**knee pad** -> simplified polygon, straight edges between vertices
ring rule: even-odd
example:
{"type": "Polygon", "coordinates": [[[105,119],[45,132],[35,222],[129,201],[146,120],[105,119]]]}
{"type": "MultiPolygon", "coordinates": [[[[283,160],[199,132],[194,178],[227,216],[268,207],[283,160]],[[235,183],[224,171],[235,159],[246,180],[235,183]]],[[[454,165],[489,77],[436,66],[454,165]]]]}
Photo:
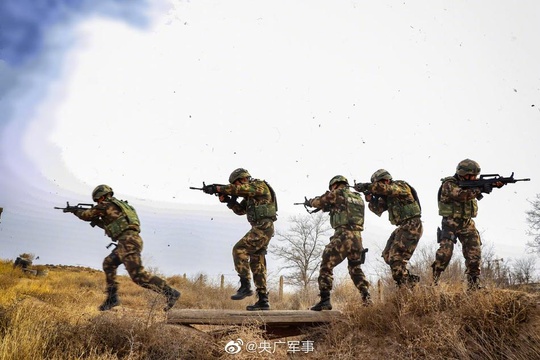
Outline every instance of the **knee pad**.
{"type": "Polygon", "coordinates": [[[362,258],[357,260],[348,260],[348,265],[350,268],[354,268],[363,264],[362,258]]]}

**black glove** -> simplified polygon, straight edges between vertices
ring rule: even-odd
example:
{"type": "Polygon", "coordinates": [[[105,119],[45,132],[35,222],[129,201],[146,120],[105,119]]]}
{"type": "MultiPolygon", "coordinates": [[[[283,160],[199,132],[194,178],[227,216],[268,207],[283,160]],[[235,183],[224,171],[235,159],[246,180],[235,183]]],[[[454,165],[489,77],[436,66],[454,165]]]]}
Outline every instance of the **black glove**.
{"type": "Polygon", "coordinates": [[[213,195],[213,194],[217,193],[216,189],[216,185],[215,184],[211,184],[209,185],[204,185],[203,187],[203,191],[204,193],[213,195]]]}
{"type": "Polygon", "coordinates": [[[311,203],[312,199],[307,199],[307,197],[305,197],[304,206],[307,206],[312,207],[311,203]]]}
{"type": "Polygon", "coordinates": [[[228,195],[221,195],[220,194],[219,199],[220,202],[229,204],[231,201],[232,200],[230,196],[228,195]]]}
{"type": "Polygon", "coordinates": [[[481,187],[481,192],[484,193],[488,194],[491,193],[493,189],[493,185],[491,184],[484,184],[482,188],[481,187]]]}

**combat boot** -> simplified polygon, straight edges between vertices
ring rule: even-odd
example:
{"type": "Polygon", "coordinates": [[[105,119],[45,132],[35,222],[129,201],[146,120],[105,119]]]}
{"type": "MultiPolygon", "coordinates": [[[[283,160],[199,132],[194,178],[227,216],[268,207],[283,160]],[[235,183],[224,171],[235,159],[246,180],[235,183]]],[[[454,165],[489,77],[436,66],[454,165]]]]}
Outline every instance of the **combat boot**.
{"type": "Polygon", "coordinates": [[[439,280],[441,275],[441,271],[438,271],[434,269],[433,272],[433,285],[435,286],[439,285],[439,280]]]}
{"type": "Polygon", "coordinates": [[[366,289],[362,290],[361,289],[361,294],[362,298],[363,306],[369,306],[373,305],[373,300],[372,302],[371,296],[368,290],[366,289]]]}
{"type": "Polygon", "coordinates": [[[251,289],[251,284],[250,280],[244,277],[240,277],[240,281],[241,285],[236,294],[232,295],[231,298],[233,300],[241,300],[245,298],[246,297],[251,296],[253,295],[253,291],[251,289]]]}
{"type": "Polygon", "coordinates": [[[268,299],[268,293],[264,293],[258,292],[258,301],[253,305],[248,305],[245,309],[249,311],[266,310],[270,310],[270,305],[268,299]]]}
{"type": "Polygon", "coordinates": [[[167,303],[165,307],[164,306],[164,311],[167,311],[171,309],[175,304],[180,297],[181,293],[175,289],[170,287],[171,286],[166,285],[163,293],[166,297],[167,299],[167,303]]]}
{"type": "Polygon", "coordinates": [[[99,306],[99,310],[102,311],[110,310],[112,308],[120,305],[120,301],[117,292],[117,288],[109,288],[107,291],[107,297],[104,302],[104,303],[99,306]]]}
{"type": "Polygon", "coordinates": [[[416,275],[412,274],[409,274],[407,278],[407,285],[412,288],[417,285],[420,281],[420,277],[416,275]]]}
{"type": "Polygon", "coordinates": [[[330,300],[330,291],[322,291],[321,290],[320,295],[321,300],[317,304],[312,307],[311,306],[311,310],[316,311],[328,310],[332,310],[332,306],[330,300]]]}
{"type": "Polygon", "coordinates": [[[467,275],[468,288],[466,289],[469,291],[473,291],[483,289],[484,287],[480,285],[480,280],[478,276],[471,276],[467,275]]]}

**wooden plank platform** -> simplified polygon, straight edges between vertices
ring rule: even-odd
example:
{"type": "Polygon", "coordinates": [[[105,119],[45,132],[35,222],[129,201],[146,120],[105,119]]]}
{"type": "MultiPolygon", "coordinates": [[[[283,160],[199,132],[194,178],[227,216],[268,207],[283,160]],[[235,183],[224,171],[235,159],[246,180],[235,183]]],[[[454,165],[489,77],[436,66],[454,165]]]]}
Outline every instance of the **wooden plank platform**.
{"type": "Polygon", "coordinates": [[[343,317],[342,313],[336,310],[328,311],[294,310],[278,310],[256,311],[228,310],[216,309],[172,309],[167,312],[167,323],[172,324],[189,326],[194,325],[225,325],[232,326],[253,325],[258,326],[266,332],[269,337],[279,337],[300,335],[305,329],[315,326],[318,326],[339,320],[343,317]]]}
{"type": "Polygon", "coordinates": [[[287,325],[292,324],[316,324],[327,323],[335,320],[342,316],[341,312],[336,310],[326,311],[296,310],[278,310],[256,311],[229,310],[213,309],[209,310],[205,309],[171,309],[167,314],[167,322],[177,324],[195,324],[218,325],[242,325],[248,323],[258,323],[287,325]]]}

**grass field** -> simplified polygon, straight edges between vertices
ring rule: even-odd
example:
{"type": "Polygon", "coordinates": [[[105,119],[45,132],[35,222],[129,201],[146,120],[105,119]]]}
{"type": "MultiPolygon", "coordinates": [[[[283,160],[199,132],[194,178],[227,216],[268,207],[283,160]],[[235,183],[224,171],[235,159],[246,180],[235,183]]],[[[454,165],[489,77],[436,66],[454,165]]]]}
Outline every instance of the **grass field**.
{"type": "MultiPolygon", "coordinates": [[[[25,359],[242,359],[355,359],[359,358],[374,359],[540,359],[540,312],[538,308],[539,297],[535,293],[495,288],[466,293],[460,280],[446,282],[437,287],[422,283],[413,290],[385,288],[381,296],[374,290],[374,306],[361,307],[359,294],[348,279],[339,280],[331,296],[334,308],[342,311],[346,318],[327,326],[315,327],[299,337],[266,340],[261,329],[247,326],[233,328],[227,336],[215,337],[197,329],[167,324],[165,315],[161,310],[165,301],[161,296],[137,286],[127,277],[120,276],[120,294],[122,305],[107,312],[98,312],[97,307],[103,300],[104,275],[100,271],[71,267],[49,267],[47,276],[39,277],[14,269],[12,261],[0,260],[0,360],[25,359]],[[243,351],[231,356],[225,350],[227,343],[238,340],[257,345],[252,351],[243,351]],[[309,348],[295,347],[310,343],[309,348]]],[[[167,280],[183,294],[174,308],[222,309],[244,309],[254,298],[234,302],[228,298],[236,289],[236,284],[222,287],[196,279],[173,276],[167,280]]],[[[314,289],[308,294],[285,294],[281,300],[271,292],[270,301],[273,309],[306,309],[318,300],[314,289]]]]}

